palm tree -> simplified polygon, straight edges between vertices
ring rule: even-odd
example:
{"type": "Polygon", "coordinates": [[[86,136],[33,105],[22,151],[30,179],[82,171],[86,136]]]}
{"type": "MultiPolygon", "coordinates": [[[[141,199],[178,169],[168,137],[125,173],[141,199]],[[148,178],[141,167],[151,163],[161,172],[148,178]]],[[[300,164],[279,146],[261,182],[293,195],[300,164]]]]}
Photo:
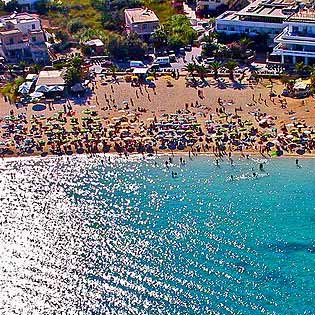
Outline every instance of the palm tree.
{"type": "Polygon", "coordinates": [[[308,69],[310,73],[310,76],[315,76],[315,66],[313,65],[311,66],[309,66],[308,69]]]}
{"type": "Polygon", "coordinates": [[[196,70],[201,79],[204,80],[204,79],[208,72],[205,66],[201,65],[196,65],[195,68],[196,66],[196,70]]]}
{"type": "Polygon", "coordinates": [[[9,72],[10,76],[11,74],[12,76],[13,66],[12,64],[8,64],[7,68],[9,72]]]}
{"type": "Polygon", "coordinates": [[[246,37],[242,37],[244,38],[241,38],[239,42],[243,51],[245,51],[255,42],[250,39],[251,38],[246,37]]]}
{"type": "Polygon", "coordinates": [[[20,61],[19,63],[19,67],[22,71],[23,73],[23,77],[25,75],[25,71],[26,65],[27,65],[25,61],[20,61]]]}
{"type": "Polygon", "coordinates": [[[217,61],[215,61],[209,64],[209,65],[212,70],[214,74],[214,79],[217,80],[218,78],[218,73],[221,67],[222,67],[222,63],[217,61]]]}
{"type": "Polygon", "coordinates": [[[194,73],[196,69],[196,64],[194,63],[189,63],[185,66],[185,70],[188,71],[188,72],[190,76],[194,76],[194,73]]]}
{"type": "Polygon", "coordinates": [[[224,66],[225,68],[229,70],[229,77],[231,81],[234,81],[234,71],[237,66],[238,66],[238,62],[232,59],[231,59],[229,60],[228,60],[224,66]]]}
{"type": "Polygon", "coordinates": [[[300,75],[302,75],[305,70],[307,69],[307,67],[302,61],[295,64],[295,71],[300,75]]]}
{"type": "Polygon", "coordinates": [[[115,65],[111,65],[109,68],[109,70],[113,78],[116,78],[116,74],[117,68],[115,65]]]}

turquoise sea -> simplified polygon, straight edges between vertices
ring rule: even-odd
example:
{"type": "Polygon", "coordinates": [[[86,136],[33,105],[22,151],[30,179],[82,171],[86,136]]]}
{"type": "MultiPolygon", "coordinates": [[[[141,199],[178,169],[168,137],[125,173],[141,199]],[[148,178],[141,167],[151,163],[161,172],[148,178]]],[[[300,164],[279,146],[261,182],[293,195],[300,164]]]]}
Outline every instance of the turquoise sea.
{"type": "Polygon", "coordinates": [[[249,314],[315,314],[315,159],[300,159],[300,168],[296,167],[294,159],[263,161],[235,158],[233,167],[226,159],[217,167],[211,157],[184,157],[186,164],[181,166],[176,156],[168,170],[165,164],[166,157],[125,159],[113,158],[75,156],[77,157],[30,158],[0,161],[0,314],[249,314]],[[259,162],[264,162],[264,171],[259,171],[259,162]],[[173,179],[172,171],[178,173],[173,179]]]}

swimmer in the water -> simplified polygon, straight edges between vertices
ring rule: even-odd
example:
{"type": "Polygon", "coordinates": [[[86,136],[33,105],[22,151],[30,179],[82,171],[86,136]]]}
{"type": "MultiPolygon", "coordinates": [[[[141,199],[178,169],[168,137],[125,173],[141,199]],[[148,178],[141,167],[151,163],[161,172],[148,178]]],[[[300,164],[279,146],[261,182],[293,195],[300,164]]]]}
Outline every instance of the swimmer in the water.
{"type": "Polygon", "coordinates": [[[298,168],[301,168],[300,164],[299,166],[299,161],[300,160],[296,159],[295,163],[298,168]]]}

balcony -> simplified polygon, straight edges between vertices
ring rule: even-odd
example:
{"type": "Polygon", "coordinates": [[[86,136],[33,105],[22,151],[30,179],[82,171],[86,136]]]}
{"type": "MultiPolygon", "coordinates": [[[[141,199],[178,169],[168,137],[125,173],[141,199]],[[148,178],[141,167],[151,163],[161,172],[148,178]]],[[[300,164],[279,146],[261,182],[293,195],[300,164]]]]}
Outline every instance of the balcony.
{"type": "Polygon", "coordinates": [[[311,45],[315,44],[315,34],[310,33],[298,32],[290,32],[287,26],[280,34],[275,37],[274,41],[279,43],[282,42],[290,43],[295,44],[311,45]]]}
{"type": "Polygon", "coordinates": [[[22,43],[8,44],[3,44],[3,46],[6,50],[10,51],[8,50],[16,50],[27,49],[29,46],[30,45],[26,42],[20,42],[22,43]]]}
{"type": "Polygon", "coordinates": [[[279,44],[275,46],[273,50],[272,55],[288,55],[292,56],[309,57],[315,57],[315,46],[313,50],[308,50],[304,48],[306,47],[300,48],[293,48],[284,44],[280,43],[279,44]]]}

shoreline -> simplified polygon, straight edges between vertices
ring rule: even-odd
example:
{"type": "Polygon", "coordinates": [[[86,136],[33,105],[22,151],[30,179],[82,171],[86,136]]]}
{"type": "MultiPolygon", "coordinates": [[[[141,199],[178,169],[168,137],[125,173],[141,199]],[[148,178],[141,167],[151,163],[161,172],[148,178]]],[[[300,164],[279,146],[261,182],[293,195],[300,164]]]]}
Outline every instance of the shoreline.
{"type": "MultiPolygon", "coordinates": [[[[138,158],[144,160],[143,155],[146,159],[148,158],[163,157],[179,157],[183,156],[185,157],[189,157],[189,153],[185,151],[181,152],[163,152],[155,154],[147,155],[149,154],[142,155],[141,153],[132,153],[128,155],[127,159],[125,155],[121,155],[115,152],[109,152],[105,153],[101,152],[97,153],[89,154],[86,153],[82,154],[75,153],[71,155],[63,154],[65,155],[59,155],[49,154],[46,156],[42,156],[37,154],[33,155],[25,155],[6,156],[1,158],[1,161],[5,162],[8,161],[25,160],[32,159],[45,159],[60,158],[83,157],[87,158],[100,157],[108,157],[120,158],[126,161],[130,158],[138,158]]],[[[315,159],[315,153],[309,154],[300,155],[296,154],[285,154],[281,156],[275,157],[268,156],[264,156],[257,152],[242,152],[245,157],[239,152],[235,152],[231,154],[231,158],[240,158],[246,160],[246,155],[248,155],[249,159],[254,158],[259,158],[267,160],[296,159],[315,159]]],[[[191,158],[192,159],[200,157],[208,157],[220,159],[229,159],[228,155],[219,157],[213,153],[207,152],[201,152],[196,155],[192,155],[191,158]]]]}

